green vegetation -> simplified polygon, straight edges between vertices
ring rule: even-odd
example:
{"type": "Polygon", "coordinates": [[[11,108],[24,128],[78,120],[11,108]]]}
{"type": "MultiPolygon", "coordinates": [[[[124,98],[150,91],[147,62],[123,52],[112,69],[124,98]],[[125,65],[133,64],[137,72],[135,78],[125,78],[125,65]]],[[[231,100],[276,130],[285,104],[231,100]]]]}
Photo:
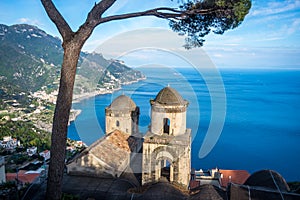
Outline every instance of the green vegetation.
{"type": "MultiPolygon", "coordinates": [[[[26,154],[18,153],[19,154],[15,154],[9,157],[8,162],[8,163],[13,164],[20,165],[25,162],[28,161],[32,160],[33,159],[26,154]]],[[[15,170],[9,168],[7,168],[7,172],[10,169],[11,171],[9,172],[15,172],[15,170]]]]}
{"type": "MultiPolygon", "coordinates": [[[[48,94],[58,89],[58,85],[63,54],[63,50],[61,44],[61,40],[48,34],[34,26],[23,24],[9,26],[0,24],[0,32],[3,31],[0,37],[1,42],[0,46],[0,97],[3,95],[1,89],[4,89],[6,94],[15,94],[17,90],[27,92],[35,92],[42,89],[48,94]]],[[[106,60],[101,54],[91,53],[93,54],[81,52],[79,60],[78,69],[76,80],[81,83],[90,82],[85,84],[78,84],[75,93],[89,92],[94,89],[99,82],[101,87],[105,83],[110,83],[113,79],[115,85],[113,88],[117,87],[122,83],[135,80],[144,76],[140,72],[131,69],[119,61],[111,60],[106,60]],[[80,71],[80,68],[85,69],[80,71]]]]}
{"type": "Polygon", "coordinates": [[[15,182],[10,181],[5,183],[0,184],[0,199],[17,199],[18,195],[17,197],[17,190],[15,182]],[[9,197],[11,198],[6,198],[9,197]]]}
{"type": "Polygon", "coordinates": [[[10,188],[15,187],[15,183],[13,182],[6,182],[2,184],[0,184],[0,190],[5,190],[10,188]]]}
{"type": "Polygon", "coordinates": [[[20,198],[24,193],[28,187],[30,185],[26,184],[24,185],[26,186],[20,189],[17,189],[17,186],[15,182],[13,181],[9,181],[11,182],[8,182],[0,184],[0,199],[20,199],[20,198]]]}
{"type": "Polygon", "coordinates": [[[87,147],[83,145],[81,146],[76,145],[76,141],[72,140],[68,138],[67,139],[67,147],[73,147],[74,149],[70,151],[69,149],[66,153],[66,160],[68,161],[72,159],[73,157],[77,155],[77,153],[81,152],[82,151],[87,147]]]}
{"type": "Polygon", "coordinates": [[[81,198],[77,195],[69,194],[65,193],[63,193],[62,200],[78,200],[81,198]]]}
{"type": "Polygon", "coordinates": [[[7,121],[4,125],[0,124],[0,136],[1,140],[4,136],[11,136],[20,140],[21,144],[25,148],[33,146],[37,146],[40,151],[51,148],[50,147],[50,133],[47,132],[39,129],[35,127],[32,123],[28,122],[18,121],[7,121]]]}

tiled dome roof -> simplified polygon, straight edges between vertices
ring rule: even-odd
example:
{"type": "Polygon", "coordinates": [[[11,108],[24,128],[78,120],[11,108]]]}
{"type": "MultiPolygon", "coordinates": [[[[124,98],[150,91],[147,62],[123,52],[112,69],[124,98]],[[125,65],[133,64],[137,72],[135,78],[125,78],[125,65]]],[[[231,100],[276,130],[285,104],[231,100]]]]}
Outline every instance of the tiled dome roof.
{"type": "Polygon", "coordinates": [[[129,97],[125,95],[121,95],[119,96],[113,101],[109,107],[112,110],[123,110],[134,111],[136,108],[137,107],[133,100],[129,97]]]}
{"type": "Polygon", "coordinates": [[[271,188],[275,190],[279,190],[285,192],[291,191],[286,181],[278,172],[271,170],[261,170],[254,173],[248,178],[244,184],[244,185],[255,186],[259,186],[264,187],[271,188]]]}
{"type": "Polygon", "coordinates": [[[174,89],[168,86],[169,87],[166,87],[161,90],[160,91],[156,97],[154,101],[160,104],[169,105],[186,105],[187,103],[178,92],[174,89]]]}

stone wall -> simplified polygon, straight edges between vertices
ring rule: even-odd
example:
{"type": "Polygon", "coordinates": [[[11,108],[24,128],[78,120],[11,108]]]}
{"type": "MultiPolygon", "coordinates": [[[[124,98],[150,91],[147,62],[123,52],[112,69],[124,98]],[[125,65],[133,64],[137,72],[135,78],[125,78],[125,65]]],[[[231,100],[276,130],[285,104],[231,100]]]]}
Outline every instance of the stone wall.
{"type": "MultiPolygon", "coordinates": [[[[166,108],[167,107],[165,107],[160,110],[156,107],[160,105],[152,105],[151,116],[151,132],[157,134],[162,134],[165,132],[164,127],[164,119],[168,119],[169,121],[169,132],[168,134],[176,136],[185,133],[186,125],[186,117],[185,106],[184,108],[183,106],[184,110],[180,112],[167,112],[166,108]]],[[[168,106],[167,108],[172,109],[172,108],[177,110],[178,106],[168,106]]]]}
{"type": "Polygon", "coordinates": [[[138,129],[139,114],[139,110],[138,108],[134,111],[113,111],[109,109],[106,109],[106,134],[107,134],[114,131],[114,130],[118,130],[128,134],[133,135],[137,134],[139,132],[138,129]]]}
{"type": "MultiPolygon", "coordinates": [[[[143,168],[142,183],[143,185],[149,183],[159,181],[161,175],[161,171],[162,167],[161,161],[165,161],[167,160],[170,164],[170,182],[174,182],[183,186],[186,188],[188,187],[190,179],[190,169],[191,165],[190,161],[191,153],[190,141],[190,137],[188,137],[189,143],[187,140],[188,145],[181,145],[174,143],[169,144],[155,143],[148,143],[144,141],[143,148],[143,168]]],[[[177,140],[173,138],[174,142],[177,140]]]]}

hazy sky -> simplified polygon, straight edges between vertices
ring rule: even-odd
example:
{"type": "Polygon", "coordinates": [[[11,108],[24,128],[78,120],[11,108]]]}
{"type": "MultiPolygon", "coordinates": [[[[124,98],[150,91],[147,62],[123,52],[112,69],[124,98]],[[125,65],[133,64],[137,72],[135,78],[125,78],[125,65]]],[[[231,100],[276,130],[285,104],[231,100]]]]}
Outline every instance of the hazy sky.
{"type": "MultiPolygon", "coordinates": [[[[265,67],[300,68],[300,0],[288,0],[284,1],[274,0],[258,0],[252,2],[252,7],[250,12],[244,21],[238,28],[229,31],[222,35],[218,35],[212,34],[207,37],[203,48],[217,67],[256,67],[260,68],[265,67]]],[[[23,23],[35,25],[52,35],[59,36],[55,26],[48,18],[39,0],[0,0],[0,23],[8,25],[23,23]]],[[[168,22],[164,20],[151,17],[144,17],[132,19],[112,22],[98,26],[83,48],[83,50],[92,52],[103,42],[112,37],[124,32],[142,28],[168,28],[168,22]]],[[[71,0],[53,0],[59,10],[67,20],[73,30],[76,30],[85,20],[88,12],[96,1],[84,0],[77,1],[71,0]]],[[[161,6],[167,6],[176,7],[178,1],[164,0],[119,0],[105,15],[138,11],[161,6]]],[[[147,39],[147,34],[139,36],[147,39]]]]}

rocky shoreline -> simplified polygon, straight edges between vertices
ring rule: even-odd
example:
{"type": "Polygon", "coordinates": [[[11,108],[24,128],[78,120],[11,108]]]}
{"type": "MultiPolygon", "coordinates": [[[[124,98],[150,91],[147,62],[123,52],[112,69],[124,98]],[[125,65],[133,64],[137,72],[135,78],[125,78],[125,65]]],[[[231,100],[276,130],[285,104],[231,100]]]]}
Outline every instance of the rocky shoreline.
{"type": "Polygon", "coordinates": [[[70,123],[76,119],[79,114],[80,116],[80,114],[82,110],[76,109],[77,110],[73,109],[70,111],[68,126],[69,124],[70,126],[70,123]]]}
{"type": "Polygon", "coordinates": [[[90,92],[79,94],[73,95],[73,99],[72,103],[77,103],[85,99],[88,99],[99,95],[110,94],[116,91],[122,89],[120,88],[115,88],[117,89],[105,90],[103,91],[99,90],[94,92],[90,92]]]}
{"type": "MultiPolygon", "coordinates": [[[[77,103],[85,99],[91,98],[99,95],[110,94],[123,88],[121,87],[117,87],[119,88],[109,89],[97,90],[93,92],[89,92],[80,94],[73,94],[73,99],[72,103],[77,103]]],[[[143,78],[138,78],[138,79],[134,81],[130,81],[122,83],[121,86],[124,85],[129,85],[146,79],[146,77],[141,77],[143,78]]]]}

